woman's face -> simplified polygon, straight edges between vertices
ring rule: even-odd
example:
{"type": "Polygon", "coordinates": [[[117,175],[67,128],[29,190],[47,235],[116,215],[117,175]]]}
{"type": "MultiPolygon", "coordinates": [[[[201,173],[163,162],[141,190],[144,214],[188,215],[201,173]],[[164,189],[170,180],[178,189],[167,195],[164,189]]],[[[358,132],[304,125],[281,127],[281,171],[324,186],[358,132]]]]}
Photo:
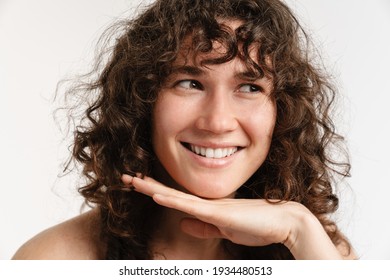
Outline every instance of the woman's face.
{"type": "Polygon", "coordinates": [[[211,54],[197,56],[194,60],[187,58],[193,55],[183,51],[174,64],[174,72],[169,76],[165,85],[159,94],[153,113],[153,144],[154,150],[161,164],[173,180],[182,188],[198,196],[209,198],[219,198],[231,196],[263,163],[269,150],[276,117],[276,106],[270,95],[272,88],[272,79],[265,77],[254,80],[248,74],[247,69],[241,60],[237,58],[224,64],[200,66],[198,62],[205,58],[209,58],[220,54],[222,47],[214,44],[214,50],[211,54]]]}

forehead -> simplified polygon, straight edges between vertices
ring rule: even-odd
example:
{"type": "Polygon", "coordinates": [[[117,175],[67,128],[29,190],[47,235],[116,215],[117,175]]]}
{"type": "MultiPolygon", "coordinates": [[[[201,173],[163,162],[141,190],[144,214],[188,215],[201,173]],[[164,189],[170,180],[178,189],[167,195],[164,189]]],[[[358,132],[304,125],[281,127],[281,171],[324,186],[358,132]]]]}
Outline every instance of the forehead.
{"type": "Polygon", "coordinates": [[[253,41],[249,45],[242,34],[242,27],[245,31],[245,22],[234,19],[221,19],[217,20],[219,24],[216,30],[199,29],[195,29],[184,37],[182,41],[178,52],[174,62],[171,64],[172,68],[180,67],[190,65],[201,67],[206,67],[211,65],[222,64],[234,60],[239,62],[240,68],[247,72],[251,72],[253,76],[261,77],[265,76],[272,77],[272,61],[270,54],[266,54],[262,57],[261,50],[261,43],[258,41],[253,41]]]}
{"type": "MultiPolygon", "coordinates": [[[[238,58],[243,62],[245,61],[245,56],[242,49],[242,43],[238,43],[236,46],[236,50],[232,51],[227,45],[227,43],[220,40],[213,40],[209,42],[211,45],[207,51],[197,48],[196,42],[194,43],[192,35],[188,35],[183,41],[180,48],[179,52],[173,64],[175,66],[183,66],[189,64],[199,66],[204,66],[208,64],[218,64],[226,62],[238,58]]],[[[248,49],[249,58],[255,63],[258,64],[259,62],[259,51],[258,44],[252,44],[248,49]]]]}
{"type": "Polygon", "coordinates": [[[177,59],[178,61],[182,61],[190,58],[195,62],[199,60],[206,59],[210,59],[222,56],[228,51],[227,45],[229,40],[226,38],[233,39],[236,35],[235,33],[237,28],[241,26],[243,22],[238,20],[232,19],[217,19],[218,25],[215,29],[216,30],[204,28],[197,28],[193,29],[190,33],[185,36],[183,41],[181,42],[180,49],[177,59]],[[210,38],[212,33],[216,38],[210,38]],[[222,37],[221,33],[226,36],[222,37]]]}

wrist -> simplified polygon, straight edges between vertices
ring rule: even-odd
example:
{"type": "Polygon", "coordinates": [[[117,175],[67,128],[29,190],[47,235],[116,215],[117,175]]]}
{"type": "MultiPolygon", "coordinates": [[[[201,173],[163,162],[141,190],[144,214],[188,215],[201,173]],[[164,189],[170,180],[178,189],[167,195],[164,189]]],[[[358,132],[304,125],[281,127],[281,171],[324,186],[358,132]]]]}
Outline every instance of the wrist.
{"type": "Polygon", "coordinates": [[[292,214],[293,218],[289,233],[287,238],[283,244],[287,247],[296,259],[340,259],[341,256],[334,244],[332,242],[319,220],[305,207],[300,204],[299,205],[292,214]]]}

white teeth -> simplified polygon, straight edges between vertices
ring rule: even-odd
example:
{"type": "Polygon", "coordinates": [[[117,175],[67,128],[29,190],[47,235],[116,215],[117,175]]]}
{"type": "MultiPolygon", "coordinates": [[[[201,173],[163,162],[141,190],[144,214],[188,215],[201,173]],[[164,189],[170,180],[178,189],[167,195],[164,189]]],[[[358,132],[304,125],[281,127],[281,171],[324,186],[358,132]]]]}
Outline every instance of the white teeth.
{"type": "Polygon", "coordinates": [[[215,149],[214,153],[214,157],[217,158],[222,158],[223,156],[223,154],[222,149],[218,148],[220,149],[215,149]]]}
{"type": "Polygon", "coordinates": [[[215,149],[202,147],[193,145],[190,145],[191,151],[199,155],[203,156],[207,158],[223,158],[229,156],[233,154],[238,150],[237,147],[229,148],[219,148],[215,149]]]}

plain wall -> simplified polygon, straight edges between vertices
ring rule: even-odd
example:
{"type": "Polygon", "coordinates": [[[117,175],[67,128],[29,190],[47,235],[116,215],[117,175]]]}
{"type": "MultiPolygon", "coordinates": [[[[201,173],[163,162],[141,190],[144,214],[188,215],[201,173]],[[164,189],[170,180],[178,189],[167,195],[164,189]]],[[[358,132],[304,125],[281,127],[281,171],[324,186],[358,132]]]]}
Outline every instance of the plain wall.
{"type": "MultiPolygon", "coordinates": [[[[79,214],[82,201],[76,190],[77,176],[58,177],[68,156],[68,145],[53,118],[54,105],[52,101],[58,81],[84,71],[91,65],[95,45],[99,36],[114,19],[130,14],[129,9],[141,1],[70,0],[66,1],[52,0],[0,0],[0,126],[1,130],[0,155],[1,178],[0,193],[0,259],[9,259],[22,243],[44,229],[79,214]]],[[[352,176],[342,190],[340,210],[336,217],[345,233],[351,240],[359,256],[363,259],[390,259],[390,202],[390,185],[387,177],[390,172],[390,152],[388,146],[390,133],[389,116],[390,92],[388,84],[390,77],[390,1],[384,0],[362,1],[338,1],[289,0],[288,2],[312,33],[315,41],[323,52],[326,64],[336,78],[342,94],[339,104],[340,117],[335,121],[347,138],[352,164],[352,176]]]]}

